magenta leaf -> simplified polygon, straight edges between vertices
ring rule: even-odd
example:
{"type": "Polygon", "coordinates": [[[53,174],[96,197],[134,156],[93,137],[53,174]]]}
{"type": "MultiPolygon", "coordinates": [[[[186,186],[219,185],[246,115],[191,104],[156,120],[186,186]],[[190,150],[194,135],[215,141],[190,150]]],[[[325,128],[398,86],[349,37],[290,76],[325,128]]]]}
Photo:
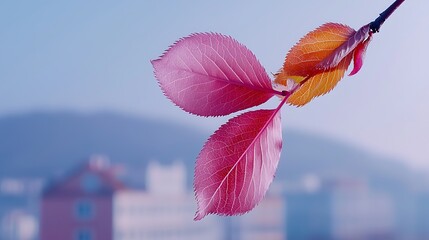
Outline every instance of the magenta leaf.
{"type": "Polygon", "coordinates": [[[285,98],[276,110],[259,110],[244,113],[230,120],[219,128],[209,139],[201,151],[197,159],[195,170],[194,186],[198,207],[195,220],[199,220],[208,214],[231,215],[243,214],[251,210],[262,200],[273,178],[279,161],[282,143],[280,107],[285,103],[285,98]]]}
{"type": "Polygon", "coordinates": [[[345,42],[334,51],[327,57],[317,65],[317,68],[322,70],[326,70],[334,68],[348,55],[355,50],[356,47],[370,36],[370,29],[369,24],[368,24],[358,29],[360,30],[356,31],[352,34],[350,36],[346,42],[345,42]]]}
{"type": "Polygon", "coordinates": [[[211,33],[197,33],[181,39],[168,49],[160,59],[152,61],[156,77],[165,95],[177,105],[187,112],[203,116],[216,116],[227,115],[234,112],[262,104],[278,92],[272,88],[271,81],[265,70],[250,50],[232,38],[224,35],[211,33]]]}
{"type": "Polygon", "coordinates": [[[351,76],[357,73],[361,68],[363,64],[363,60],[365,56],[366,50],[372,38],[372,34],[370,33],[369,37],[364,41],[359,44],[358,45],[355,50],[354,53],[354,66],[353,70],[349,73],[349,76],[351,76]]]}

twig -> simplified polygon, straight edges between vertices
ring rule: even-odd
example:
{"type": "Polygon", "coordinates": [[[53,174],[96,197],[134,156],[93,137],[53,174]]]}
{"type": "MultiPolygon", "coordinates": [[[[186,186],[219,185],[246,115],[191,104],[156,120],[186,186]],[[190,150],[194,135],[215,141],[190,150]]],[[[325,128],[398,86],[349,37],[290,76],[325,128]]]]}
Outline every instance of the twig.
{"type": "Polygon", "coordinates": [[[384,11],[372,22],[370,24],[370,29],[372,33],[374,33],[379,32],[380,28],[387,18],[406,0],[397,0],[392,4],[384,11]]]}

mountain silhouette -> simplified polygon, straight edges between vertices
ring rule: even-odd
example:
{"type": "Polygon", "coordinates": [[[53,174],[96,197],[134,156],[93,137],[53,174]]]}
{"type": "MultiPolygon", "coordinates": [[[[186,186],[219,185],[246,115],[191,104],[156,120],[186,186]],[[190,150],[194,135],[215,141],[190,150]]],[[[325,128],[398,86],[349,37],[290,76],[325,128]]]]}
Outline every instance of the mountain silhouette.
{"type": "MultiPolygon", "coordinates": [[[[165,164],[178,160],[184,161],[187,168],[190,183],[192,179],[195,159],[209,135],[198,131],[187,126],[179,125],[175,123],[121,115],[112,113],[104,113],[84,114],[69,112],[42,112],[9,116],[0,118],[0,177],[37,177],[46,178],[63,174],[76,166],[93,154],[102,154],[108,156],[112,162],[124,164],[127,168],[131,179],[144,177],[144,170],[147,163],[153,159],[165,164]]],[[[315,174],[323,176],[345,175],[366,178],[383,188],[406,186],[421,181],[422,174],[417,174],[399,161],[372,154],[355,147],[330,138],[297,131],[283,132],[283,148],[276,178],[281,180],[298,178],[306,174],[315,174]]]]}

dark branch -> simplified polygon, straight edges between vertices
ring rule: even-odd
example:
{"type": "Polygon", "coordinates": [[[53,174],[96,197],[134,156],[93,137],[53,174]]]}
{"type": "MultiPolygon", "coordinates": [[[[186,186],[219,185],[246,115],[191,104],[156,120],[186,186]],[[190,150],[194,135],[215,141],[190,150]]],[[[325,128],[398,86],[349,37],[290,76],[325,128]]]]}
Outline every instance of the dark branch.
{"type": "Polygon", "coordinates": [[[379,32],[380,28],[387,18],[406,0],[396,0],[393,4],[389,6],[386,10],[381,13],[378,18],[377,18],[372,22],[370,24],[370,29],[372,33],[374,33],[379,32]]]}

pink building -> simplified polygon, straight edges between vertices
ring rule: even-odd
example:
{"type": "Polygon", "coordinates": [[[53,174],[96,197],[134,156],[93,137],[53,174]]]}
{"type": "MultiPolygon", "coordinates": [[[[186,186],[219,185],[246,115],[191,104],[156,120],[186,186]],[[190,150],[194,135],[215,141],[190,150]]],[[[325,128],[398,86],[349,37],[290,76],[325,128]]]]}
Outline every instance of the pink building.
{"type": "Polygon", "coordinates": [[[113,212],[113,199],[115,192],[125,189],[124,185],[117,180],[101,158],[94,158],[84,165],[80,167],[68,177],[48,188],[43,194],[41,204],[40,231],[40,240],[92,240],[96,239],[105,240],[113,240],[113,223],[112,218],[113,212]]]}

